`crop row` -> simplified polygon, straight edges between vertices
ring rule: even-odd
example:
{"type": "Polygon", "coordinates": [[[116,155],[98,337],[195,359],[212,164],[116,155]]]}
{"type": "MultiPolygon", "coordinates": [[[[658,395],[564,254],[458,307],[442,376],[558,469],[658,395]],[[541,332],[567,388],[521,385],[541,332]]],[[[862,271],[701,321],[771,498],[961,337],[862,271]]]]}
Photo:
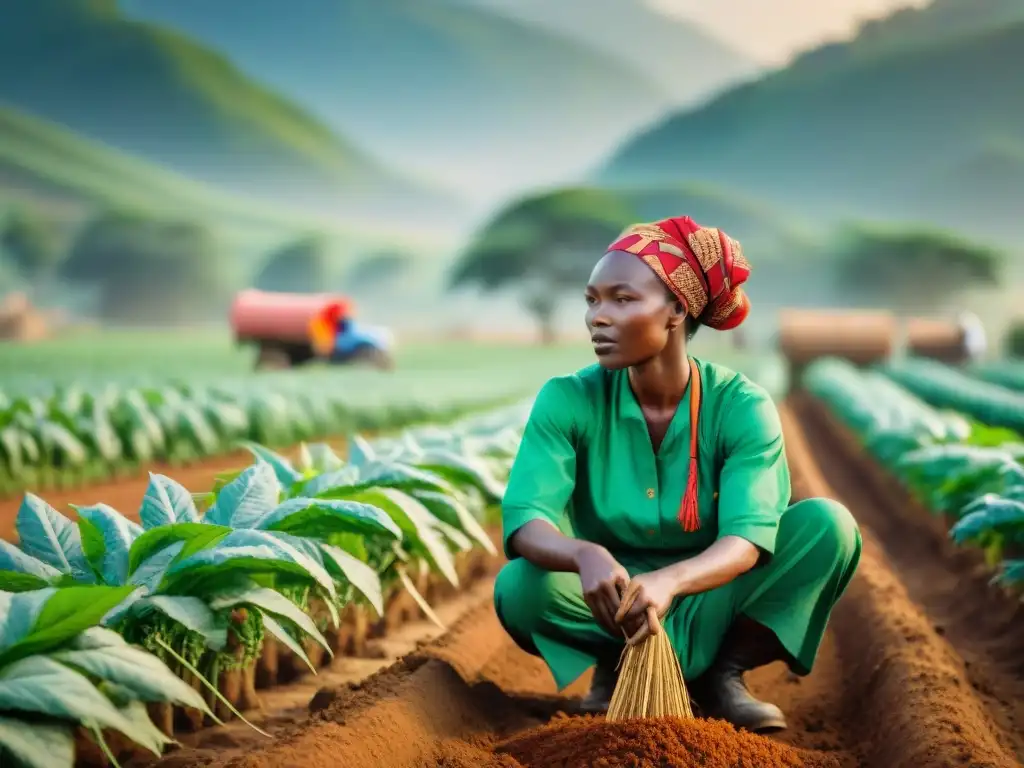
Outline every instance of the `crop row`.
{"type": "MultiPolygon", "coordinates": [[[[929,510],[944,517],[950,527],[949,535],[957,544],[983,547],[989,564],[997,570],[993,581],[1016,590],[1024,588],[1024,444],[1013,431],[995,430],[954,411],[936,409],[880,371],[862,370],[842,360],[824,359],[811,364],[804,374],[803,386],[823,402],[853,431],[866,451],[891,472],[908,491],[929,510]]],[[[936,375],[932,382],[944,381],[936,375]]]]}
{"type": "Polygon", "coordinates": [[[53,389],[0,391],[0,497],[27,488],[71,487],[127,473],[157,461],[172,466],[234,451],[241,439],[277,447],[359,431],[382,431],[428,421],[437,422],[522,397],[533,380],[500,377],[489,382],[420,376],[398,391],[387,382],[331,372],[285,373],[252,378],[222,379],[208,383],[158,383],[148,386],[126,386],[112,383],[93,387],[74,385],[53,389]]]}
{"type": "Polygon", "coordinates": [[[103,503],[78,508],[74,522],[37,496],[26,494],[17,517],[18,544],[0,543],[0,763],[45,768],[73,765],[84,732],[114,766],[118,763],[109,735],[115,732],[159,756],[171,740],[176,720],[218,722],[253,704],[260,677],[275,676],[283,654],[316,671],[317,659],[345,646],[337,640],[349,616],[385,615],[390,595],[407,594],[431,616],[425,595],[431,574],[456,590],[466,557],[475,552],[497,554],[486,525],[500,499],[525,417],[524,407],[516,405],[463,420],[450,426],[412,428],[394,438],[370,440],[354,435],[344,462],[325,444],[302,445],[293,461],[257,443],[247,444],[255,459],[249,467],[221,476],[209,492],[193,493],[165,475],[152,474],[135,522],[103,503]]]}
{"type": "Polygon", "coordinates": [[[1018,433],[1024,433],[1024,394],[1000,385],[952,368],[935,360],[912,358],[907,358],[879,366],[879,370],[923,400],[936,408],[955,410],[985,425],[1012,430],[1018,433]]]}

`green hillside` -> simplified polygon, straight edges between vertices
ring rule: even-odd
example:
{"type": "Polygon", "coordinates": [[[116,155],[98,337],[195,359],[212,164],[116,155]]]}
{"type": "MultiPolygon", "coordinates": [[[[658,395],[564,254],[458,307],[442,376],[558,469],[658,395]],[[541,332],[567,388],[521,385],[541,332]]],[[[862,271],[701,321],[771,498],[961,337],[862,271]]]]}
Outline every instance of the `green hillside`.
{"type": "Polygon", "coordinates": [[[816,216],[868,215],[893,218],[913,216],[941,222],[946,214],[919,202],[927,185],[960,167],[972,166],[976,184],[970,192],[956,183],[929,192],[934,202],[949,208],[981,208],[998,202],[999,193],[981,183],[978,150],[995,142],[1016,152],[1024,143],[1024,3],[984,0],[969,4],[945,0],[923,11],[906,11],[885,22],[875,23],[850,44],[830,46],[802,57],[791,66],[757,82],[730,91],[700,109],[674,116],[631,140],[595,175],[599,181],[641,183],[694,178],[743,190],[753,196],[816,216]]]}
{"type": "Polygon", "coordinates": [[[66,126],[83,135],[156,162],[203,181],[254,196],[337,212],[340,201],[355,211],[378,206],[386,197],[422,201],[424,190],[396,175],[293,103],[250,79],[218,54],[169,29],[123,18],[114,0],[3,0],[0,4],[0,100],[66,126]]]}
{"type": "Polygon", "coordinates": [[[270,85],[378,155],[468,190],[476,203],[485,197],[487,206],[507,193],[565,180],[582,173],[632,131],[660,115],[674,103],[670,94],[635,65],[578,39],[482,8],[449,0],[309,0],[299,3],[277,0],[211,3],[206,0],[130,0],[125,7],[136,17],[171,26],[224,53],[245,72],[270,85]]]}
{"type": "Polygon", "coordinates": [[[9,107],[0,107],[0,200],[32,200],[46,207],[62,207],[70,213],[109,207],[156,215],[197,215],[215,220],[229,220],[240,226],[274,229],[329,225],[327,220],[317,220],[305,214],[232,195],[138,158],[81,137],[62,127],[9,107]]]}
{"type": "Polygon", "coordinates": [[[1024,144],[994,142],[953,163],[921,184],[912,202],[922,216],[942,217],[951,222],[962,223],[993,240],[1024,243],[1024,144]]]}
{"type": "Polygon", "coordinates": [[[455,0],[462,4],[488,9],[580,42],[609,56],[624,61],[658,85],[679,105],[692,103],[737,81],[753,76],[761,67],[739,49],[711,36],[694,23],[662,14],[644,0],[481,0],[455,0]],[[626,43],[643,39],[643,46],[626,43]]]}

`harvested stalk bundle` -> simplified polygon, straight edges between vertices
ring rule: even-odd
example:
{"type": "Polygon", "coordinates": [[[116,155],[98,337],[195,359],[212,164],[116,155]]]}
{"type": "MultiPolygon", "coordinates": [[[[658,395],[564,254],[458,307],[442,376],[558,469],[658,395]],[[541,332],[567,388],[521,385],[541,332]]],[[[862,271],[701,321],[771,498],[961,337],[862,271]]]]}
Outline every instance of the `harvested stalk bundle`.
{"type": "Polygon", "coordinates": [[[613,722],[637,718],[646,718],[670,716],[694,718],[680,664],[666,632],[662,628],[653,614],[648,620],[653,622],[650,635],[642,642],[634,646],[627,646],[620,662],[620,671],[607,714],[607,720],[613,722]]]}

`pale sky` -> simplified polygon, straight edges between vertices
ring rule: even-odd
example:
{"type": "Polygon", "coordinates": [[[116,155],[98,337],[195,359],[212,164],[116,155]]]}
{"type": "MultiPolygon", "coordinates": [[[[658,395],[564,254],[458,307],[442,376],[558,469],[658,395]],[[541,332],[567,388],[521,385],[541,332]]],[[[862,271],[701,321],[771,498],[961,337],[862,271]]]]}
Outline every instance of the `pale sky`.
{"type": "Polygon", "coordinates": [[[734,46],[766,65],[779,65],[790,59],[794,54],[812,47],[826,40],[848,38],[860,20],[880,16],[901,7],[929,5],[930,0],[644,0],[652,7],[660,11],[696,21],[718,38],[733,42],[734,46]]]}

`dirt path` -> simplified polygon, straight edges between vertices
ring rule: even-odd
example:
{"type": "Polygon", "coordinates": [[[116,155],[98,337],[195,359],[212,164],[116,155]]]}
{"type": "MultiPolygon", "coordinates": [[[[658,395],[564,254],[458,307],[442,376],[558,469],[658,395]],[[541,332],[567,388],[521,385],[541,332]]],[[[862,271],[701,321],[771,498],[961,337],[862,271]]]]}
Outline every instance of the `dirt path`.
{"type": "MultiPolygon", "coordinates": [[[[778,663],[749,676],[754,692],[781,704],[792,727],[778,739],[803,750],[809,765],[882,768],[1011,768],[1017,765],[1012,706],[1014,689],[1005,680],[1003,642],[969,628],[970,615],[953,607],[986,599],[970,582],[944,593],[939,571],[952,566],[940,559],[889,559],[884,548],[899,542],[886,520],[898,513],[889,497],[877,498],[858,467],[842,455],[819,422],[812,420],[806,434],[789,406],[782,413],[794,481],[794,497],[831,496],[843,499],[862,523],[866,549],[857,575],[835,611],[814,673],[798,679],[778,663]],[[948,612],[940,615],[939,594],[945,594],[948,612]],[[892,564],[909,574],[902,582],[892,564]],[[819,457],[824,473],[810,457],[819,457]],[[836,482],[834,493],[825,480],[836,482]],[[924,590],[931,579],[937,586],[924,590]]],[[[356,687],[320,693],[309,717],[281,725],[272,741],[219,752],[183,750],[159,763],[165,768],[189,765],[240,768],[342,768],[501,765],[487,748],[494,740],[542,723],[559,710],[570,711],[589,680],[585,677],[560,699],[542,662],[516,649],[497,623],[490,600],[485,599],[446,634],[356,687]]],[[[795,403],[796,414],[803,417],[806,403],[795,403]]]]}
{"type": "Polygon", "coordinates": [[[908,502],[907,496],[890,475],[868,459],[848,431],[826,409],[807,395],[794,398],[793,408],[805,430],[826,479],[839,498],[856,512],[862,524],[870,526],[912,599],[926,611],[934,632],[942,636],[963,661],[967,680],[996,724],[1004,746],[1024,762],[1024,659],[1020,656],[1024,634],[1024,607],[988,585],[989,574],[978,551],[953,546],[942,521],[917,504],[908,502]]]}

